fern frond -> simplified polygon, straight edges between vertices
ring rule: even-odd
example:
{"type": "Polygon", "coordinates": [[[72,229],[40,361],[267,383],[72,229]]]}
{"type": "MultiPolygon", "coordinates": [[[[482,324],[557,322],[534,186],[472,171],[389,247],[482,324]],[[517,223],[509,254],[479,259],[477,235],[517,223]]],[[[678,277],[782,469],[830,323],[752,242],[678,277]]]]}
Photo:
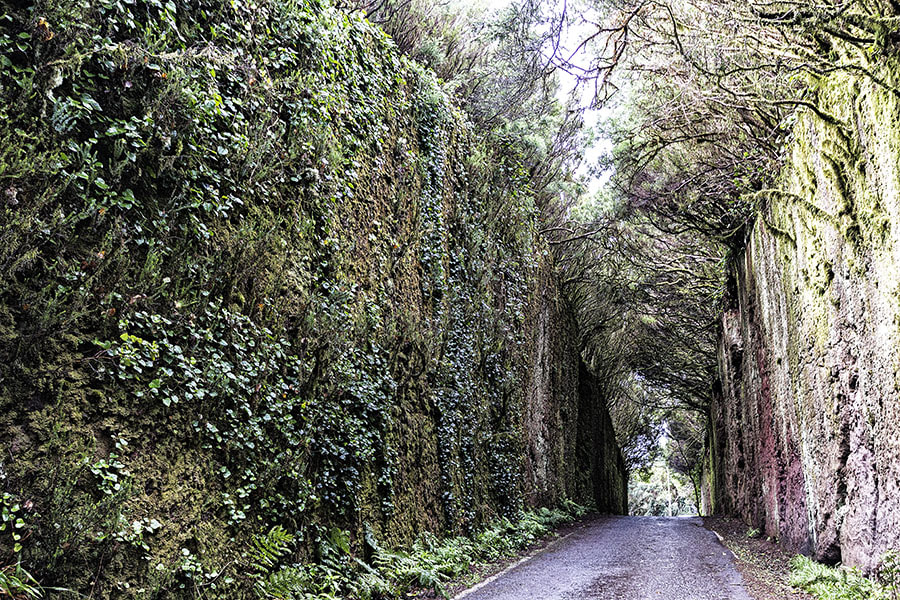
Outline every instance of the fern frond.
{"type": "Polygon", "coordinates": [[[307,597],[307,592],[310,586],[308,574],[303,570],[291,567],[286,567],[271,573],[264,579],[259,580],[254,587],[257,597],[265,599],[278,600],[293,600],[307,597]]]}
{"type": "Polygon", "coordinates": [[[251,567],[262,573],[267,572],[273,568],[283,556],[287,554],[294,537],[281,526],[274,526],[267,534],[254,536],[248,556],[251,567]]]}

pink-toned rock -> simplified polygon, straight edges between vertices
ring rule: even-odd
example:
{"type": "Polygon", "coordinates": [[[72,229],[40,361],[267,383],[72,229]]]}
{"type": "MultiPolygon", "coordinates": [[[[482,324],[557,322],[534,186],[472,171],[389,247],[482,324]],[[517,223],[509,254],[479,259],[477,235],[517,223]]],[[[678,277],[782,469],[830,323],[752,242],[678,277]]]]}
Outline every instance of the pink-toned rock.
{"type": "Polygon", "coordinates": [[[705,502],[708,510],[737,515],[789,547],[828,562],[841,562],[872,571],[885,551],[900,547],[900,244],[900,101],[876,86],[844,73],[834,75],[820,90],[820,105],[846,125],[843,129],[808,114],[800,116],[778,191],[765,194],[765,203],[742,252],[733,260],[730,305],[723,315],[718,359],[720,376],[710,417],[705,502]]]}

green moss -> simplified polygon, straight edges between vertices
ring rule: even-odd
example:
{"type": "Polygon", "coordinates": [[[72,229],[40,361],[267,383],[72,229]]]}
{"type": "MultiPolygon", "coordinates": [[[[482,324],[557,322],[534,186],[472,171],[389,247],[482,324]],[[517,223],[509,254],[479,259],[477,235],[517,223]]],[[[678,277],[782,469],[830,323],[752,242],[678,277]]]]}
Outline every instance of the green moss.
{"type": "MultiPolygon", "coordinates": [[[[525,504],[523,411],[535,336],[526,317],[549,283],[539,277],[546,251],[534,238],[536,210],[515,140],[480,140],[430,72],[403,58],[377,27],[320,2],[210,2],[158,4],[51,2],[41,6],[53,38],[37,34],[28,11],[10,10],[0,37],[0,55],[17,67],[0,71],[0,220],[5,223],[0,258],[0,362],[9,367],[0,383],[0,441],[12,454],[2,462],[5,489],[33,507],[26,547],[15,556],[42,582],[98,597],[191,597],[198,588],[208,597],[250,597],[255,583],[246,553],[258,536],[281,526],[293,540],[282,561],[322,562],[333,527],[350,531],[354,552],[365,553],[364,533],[371,528],[385,544],[410,544],[424,530],[453,535],[478,529],[491,518],[516,515],[525,504]],[[36,66],[53,63],[60,72],[35,78],[36,66]]],[[[572,449],[564,452],[546,503],[557,502],[583,474],[572,449]]],[[[553,351],[578,360],[568,341],[553,351]]]]}
{"type": "MultiPolygon", "coordinates": [[[[736,400],[754,408],[763,394],[769,394],[786,448],[796,443],[802,469],[813,539],[845,499],[841,495],[834,507],[830,495],[819,496],[823,480],[816,480],[831,469],[829,454],[836,446],[822,445],[822,440],[841,440],[847,419],[858,417],[877,437],[877,414],[887,414],[877,399],[890,396],[891,384],[881,379],[881,367],[872,372],[873,364],[899,364],[900,328],[884,326],[884,322],[897,323],[900,312],[896,254],[900,195],[897,190],[900,179],[900,99],[868,78],[848,68],[816,79],[815,98],[822,112],[834,118],[824,119],[810,111],[799,111],[787,147],[786,160],[774,189],[759,194],[766,199],[745,254],[751,272],[739,283],[750,328],[745,343],[766,359],[759,371],[768,377],[768,386],[738,390],[736,400]],[[855,369],[868,369],[865,391],[856,395],[855,369]],[[848,395],[864,403],[848,415],[848,395]]],[[[896,80],[897,57],[884,57],[869,67],[887,81],[896,80]]],[[[758,498],[738,498],[752,511],[759,508],[758,498]]],[[[763,483],[766,489],[775,489],[771,480],[763,483]]]]}

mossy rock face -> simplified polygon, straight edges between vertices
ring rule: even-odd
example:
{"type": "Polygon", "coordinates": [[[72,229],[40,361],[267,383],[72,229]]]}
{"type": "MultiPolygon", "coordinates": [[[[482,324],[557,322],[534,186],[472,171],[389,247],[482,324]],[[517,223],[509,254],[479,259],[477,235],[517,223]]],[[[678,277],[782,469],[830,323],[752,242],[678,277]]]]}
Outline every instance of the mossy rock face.
{"type": "MultiPolygon", "coordinates": [[[[900,368],[900,182],[900,97],[857,71],[837,71],[816,82],[819,108],[833,119],[828,123],[812,113],[801,113],[794,128],[786,166],[758,219],[744,252],[733,262],[732,276],[737,280],[739,311],[728,318],[741,324],[736,334],[726,326],[719,353],[723,395],[713,406],[713,502],[718,509],[740,515],[752,525],[798,549],[825,561],[838,561],[872,571],[883,553],[900,545],[900,496],[896,488],[900,451],[893,425],[900,415],[897,393],[900,368]]],[[[866,67],[877,71],[883,81],[896,82],[900,71],[894,57],[866,67]]]]}
{"type": "MultiPolygon", "coordinates": [[[[428,71],[402,57],[378,28],[320,2],[46,2],[0,15],[0,429],[0,483],[24,521],[21,549],[8,531],[0,532],[0,561],[20,561],[42,583],[100,597],[227,597],[250,597],[261,571],[251,563],[253,542],[280,525],[294,540],[282,561],[322,561],[334,547],[333,527],[349,531],[352,550],[364,556],[367,530],[390,544],[408,544],[425,530],[447,535],[471,531],[496,516],[513,516],[524,506],[595,498],[596,436],[612,439],[609,429],[578,418],[578,359],[570,318],[560,308],[545,245],[535,237],[536,209],[515,144],[481,139],[428,71]],[[538,479],[527,466],[533,458],[547,465],[538,479]],[[549,425],[531,414],[558,415],[560,404],[569,407],[549,425]],[[566,365],[555,380],[539,371],[566,365]],[[529,382],[547,386],[526,399],[529,382]]],[[[608,443],[606,465],[616,463],[608,443]]]]}

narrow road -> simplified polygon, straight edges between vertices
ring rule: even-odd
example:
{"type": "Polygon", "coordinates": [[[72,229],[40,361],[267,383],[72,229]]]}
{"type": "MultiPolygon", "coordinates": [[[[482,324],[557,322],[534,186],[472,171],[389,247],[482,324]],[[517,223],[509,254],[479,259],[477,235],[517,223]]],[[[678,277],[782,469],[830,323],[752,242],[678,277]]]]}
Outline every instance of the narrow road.
{"type": "Polygon", "coordinates": [[[610,517],[588,523],[533,558],[515,567],[487,584],[462,593],[456,598],[464,600],[751,600],[733,563],[731,553],[720,544],[714,533],[703,528],[701,519],[695,518],[610,517]]]}

